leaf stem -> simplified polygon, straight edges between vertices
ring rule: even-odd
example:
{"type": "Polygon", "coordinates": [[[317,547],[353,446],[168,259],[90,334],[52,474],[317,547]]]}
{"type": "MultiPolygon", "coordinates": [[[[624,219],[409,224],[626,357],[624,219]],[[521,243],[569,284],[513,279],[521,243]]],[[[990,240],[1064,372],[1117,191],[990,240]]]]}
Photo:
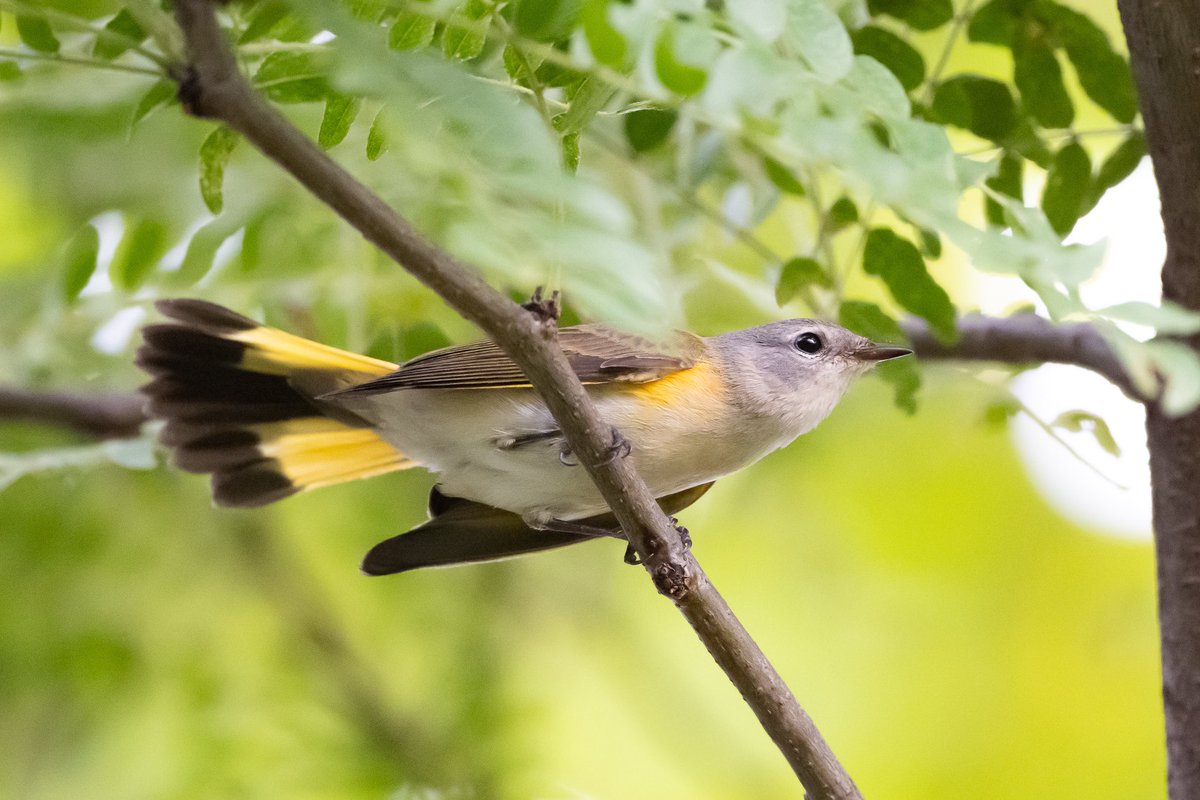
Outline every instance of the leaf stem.
{"type": "Polygon", "coordinates": [[[0,48],[0,57],[11,58],[17,60],[52,62],[148,76],[159,78],[167,77],[164,71],[127,64],[56,54],[0,48]]]}

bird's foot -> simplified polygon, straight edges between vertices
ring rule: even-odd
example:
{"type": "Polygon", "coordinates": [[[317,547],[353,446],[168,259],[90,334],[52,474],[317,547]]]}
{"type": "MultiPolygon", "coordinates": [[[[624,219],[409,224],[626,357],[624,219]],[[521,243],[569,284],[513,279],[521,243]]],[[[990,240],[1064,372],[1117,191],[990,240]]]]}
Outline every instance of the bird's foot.
{"type": "MultiPolygon", "coordinates": [[[[690,550],[692,546],[692,541],[689,531],[685,526],[681,525],[675,517],[668,517],[685,551],[690,550]]],[[[628,544],[624,556],[624,563],[632,565],[641,565],[643,562],[640,556],[632,544],[628,544]]]]}
{"type": "Polygon", "coordinates": [[[631,454],[633,447],[632,443],[614,426],[610,427],[611,442],[607,450],[606,457],[603,463],[609,463],[617,458],[626,458],[631,454]]]}
{"type": "MultiPolygon", "coordinates": [[[[601,463],[606,464],[610,463],[617,458],[624,458],[629,456],[633,448],[632,443],[614,426],[610,426],[611,443],[606,449],[604,458],[601,463]]],[[[564,440],[560,445],[558,457],[561,464],[571,467],[578,466],[579,463],[570,445],[564,440]]]]}
{"type": "Polygon", "coordinates": [[[556,290],[552,291],[548,298],[543,295],[543,287],[538,286],[530,299],[520,306],[532,314],[540,323],[551,326],[555,325],[561,314],[560,292],[556,290]]]}
{"type": "Polygon", "coordinates": [[[690,534],[689,529],[681,524],[676,517],[668,517],[674,528],[685,551],[690,550],[692,546],[692,540],[690,534]]]}

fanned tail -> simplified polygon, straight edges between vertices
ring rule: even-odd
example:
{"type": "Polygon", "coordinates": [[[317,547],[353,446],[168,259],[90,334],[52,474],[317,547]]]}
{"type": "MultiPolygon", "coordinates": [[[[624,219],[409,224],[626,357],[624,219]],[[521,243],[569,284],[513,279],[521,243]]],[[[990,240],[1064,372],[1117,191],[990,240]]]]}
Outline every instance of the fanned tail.
{"type": "Polygon", "coordinates": [[[223,506],[259,506],[306,490],[411,467],[414,463],[378,436],[363,419],[317,399],[320,395],[349,387],[395,371],[395,364],[343,351],[271,328],[213,304],[194,299],[160,300],[155,307],[177,323],[147,326],[143,332],[144,342],[137,355],[137,364],[153,377],[141,390],[148,398],[148,413],[167,422],[160,439],[173,450],[176,464],[187,471],[212,474],[214,501],[223,506]]]}

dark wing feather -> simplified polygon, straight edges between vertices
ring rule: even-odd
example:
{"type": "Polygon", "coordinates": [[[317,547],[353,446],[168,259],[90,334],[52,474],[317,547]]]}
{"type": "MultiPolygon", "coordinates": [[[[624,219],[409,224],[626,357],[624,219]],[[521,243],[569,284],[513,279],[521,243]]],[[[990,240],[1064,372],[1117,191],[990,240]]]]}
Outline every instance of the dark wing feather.
{"type": "MultiPolygon", "coordinates": [[[[693,366],[701,359],[706,347],[701,338],[684,332],[675,332],[664,341],[656,342],[600,325],[580,325],[559,330],[559,343],[578,377],[585,384],[617,382],[648,382],[693,366]]],[[[402,389],[462,389],[528,387],[528,381],[518,366],[493,342],[485,341],[434,351],[414,358],[392,373],[348,389],[345,393],[359,394],[384,392],[402,389]]]]}
{"type": "MultiPolygon", "coordinates": [[[[369,575],[393,574],[420,568],[491,561],[595,539],[588,535],[532,530],[519,515],[468,500],[447,496],[434,486],[430,498],[430,520],[410,531],[380,542],[367,553],[362,563],[362,571],[369,575]]],[[[665,513],[673,515],[695,502],[713,485],[709,482],[668,495],[657,501],[665,513]]],[[[617,531],[617,521],[610,512],[578,522],[589,527],[617,531]]]]}

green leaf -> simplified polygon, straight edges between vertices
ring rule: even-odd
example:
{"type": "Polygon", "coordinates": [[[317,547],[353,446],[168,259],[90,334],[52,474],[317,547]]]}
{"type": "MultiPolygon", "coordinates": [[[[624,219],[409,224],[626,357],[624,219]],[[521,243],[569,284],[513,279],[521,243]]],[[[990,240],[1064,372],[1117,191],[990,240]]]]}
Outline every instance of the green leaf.
{"type": "Polygon", "coordinates": [[[553,121],[555,129],[565,135],[580,132],[604,106],[615,92],[615,88],[604,82],[589,76],[574,88],[574,92],[569,92],[569,106],[567,111],[556,116],[553,121]]]}
{"type": "Polygon", "coordinates": [[[311,102],[324,99],[329,90],[327,82],[328,60],[324,54],[304,52],[285,52],[271,53],[265,58],[254,76],[254,84],[261,88],[271,99],[281,103],[294,103],[311,102]]]}
{"type": "Polygon", "coordinates": [[[177,85],[173,80],[164,79],[155,83],[140,99],[133,113],[130,123],[130,133],[142,121],[156,110],[176,98],[177,85]]]}
{"type": "Polygon", "coordinates": [[[1018,117],[1015,102],[1007,85],[998,81],[973,75],[960,75],[941,83],[935,92],[932,111],[937,120],[968,130],[982,138],[1001,142],[1015,130],[1018,117]]]}
{"type": "Polygon", "coordinates": [[[345,139],[353,123],[361,109],[361,98],[357,97],[332,93],[327,97],[325,109],[318,133],[318,144],[323,149],[330,149],[345,139]]]}
{"type": "Polygon", "coordinates": [[[563,163],[565,169],[569,172],[573,174],[577,172],[580,158],[580,133],[576,131],[564,135],[561,140],[563,163]]]}
{"type": "Polygon", "coordinates": [[[18,14],[16,18],[17,30],[20,41],[33,50],[46,53],[56,53],[60,49],[60,44],[46,20],[41,17],[18,14]]]}
{"type": "MultiPolygon", "coordinates": [[[[1012,152],[1006,152],[1000,160],[997,173],[985,181],[986,185],[995,191],[1023,202],[1023,170],[1024,160],[1018,155],[1012,152]]],[[[1003,207],[991,197],[985,195],[985,211],[989,224],[1001,227],[1008,227],[1009,223],[1003,207]]]]}
{"type": "Polygon", "coordinates": [[[94,56],[103,59],[110,60],[119,56],[128,50],[132,46],[141,43],[148,36],[146,32],[128,10],[123,8],[105,25],[104,30],[97,35],[93,51],[94,56]]]}
{"type": "Polygon", "coordinates": [[[795,49],[808,64],[819,79],[827,83],[840,80],[849,74],[854,60],[853,46],[844,24],[823,0],[791,0],[788,4],[788,13],[785,43],[787,47],[795,49]]]}
{"type": "Polygon", "coordinates": [[[1154,368],[1163,383],[1160,403],[1164,412],[1171,416],[1179,416],[1193,411],[1200,402],[1200,358],[1190,346],[1181,342],[1168,339],[1156,339],[1140,345],[1152,361],[1154,368]]]}
{"type": "Polygon", "coordinates": [[[678,117],[678,113],[670,109],[645,109],[631,112],[623,115],[623,125],[625,136],[633,150],[638,153],[649,151],[666,141],[678,117]]]}
{"type": "Polygon", "coordinates": [[[433,17],[410,11],[406,10],[400,12],[389,31],[388,43],[390,48],[402,51],[420,49],[426,47],[432,42],[436,27],[436,21],[433,17]]]}
{"type": "Polygon", "coordinates": [[[1012,417],[1021,412],[1022,408],[1021,404],[1013,396],[1006,396],[989,403],[984,410],[983,421],[988,427],[998,429],[1004,428],[1012,417]]]}
{"type": "Polygon", "coordinates": [[[1114,50],[1105,32],[1089,17],[1050,0],[1039,0],[1037,8],[1053,25],[1058,37],[1063,43],[1085,93],[1120,123],[1131,123],[1137,113],[1137,100],[1130,67],[1126,59],[1114,50]]]}
{"type": "Polygon", "coordinates": [[[219,214],[223,206],[223,181],[226,166],[234,149],[240,138],[238,134],[231,129],[220,125],[207,136],[200,148],[200,171],[199,184],[201,195],[208,209],[214,214],[219,214]]]}
{"type": "Polygon", "coordinates": [[[22,75],[19,67],[16,63],[9,61],[0,61],[0,82],[16,80],[22,75]]]}
{"type": "Polygon", "coordinates": [[[941,238],[936,231],[925,228],[919,228],[918,230],[921,250],[922,254],[931,259],[937,259],[941,257],[943,251],[941,238]]]}
{"type": "Polygon", "coordinates": [[[1042,197],[1041,206],[1053,230],[1061,236],[1065,236],[1072,229],[1084,210],[1086,199],[1090,190],[1091,172],[1090,159],[1085,149],[1077,142],[1071,142],[1063,147],[1056,155],[1048,173],[1042,197]]]}
{"type": "Polygon", "coordinates": [[[859,221],[860,217],[856,204],[850,198],[843,196],[833,203],[827,214],[827,222],[830,232],[837,232],[859,221]]]}
{"type": "Polygon", "coordinates": [[[797,179],[791,170],[781,163],[767,156],[763,156],[763,167],[769,179],[777,188],[786,193],[798,196],[804,196],[806,192],[804,185],[797,179]]]}
{"type": "Polygon", "coordinates": [[[873,16],[887,15],[903,21],[914,29],[924,31],[933,30],[949,22],[954,16],[953,0],[868,0],[868,9],[873,16]]]}
{"type": "Polygon", "coordinates": [[[381,108],[375,117],[369,130],[366,147],[366,155],[369,161],[376,161],[388,148],[387,136],[385,128],[386,122],[384,119],[385,108],[381,108]]]}
{"type": "Polygon", "coordinates": [[[378,24],[395,4],[392,0],[349,0],[348,7],[354,17],[372,24],[378,24]]]}
{"type": "Polygon", "coordinates": [[[538,41],[552,41],[560,39],[570,33],[580,13],[581,0],[518,0],[512,12],[511,20],[514,28],[520,35],[538,41]]]}
{"type": "Polygon", "coordinates": [[[115,286],[127,292],[135,291],[145,280],[167,250],[167,227],[161,220],[150,218],[143,218],[127,222],[125,232],[115,251],[109,270],[111,280],[115,286]]]}
{"type": "Polygon", "coordinates": [[[618,69],[624,69],[629,48],[624,36],[611,23],[608,18],[609,0],[585,0],[580,11],[580,22],[591,53],[599,63],[618,69]]]}
{"type": "Polygon", "coordinates": [[[448,22],[442,32],[442,51],[448,57],[464,61],[475,58],[481,53],[486,42],[486,36],[482,31],[486,29],[490,15],[490,8],[484,0],[469,0],[458,10],[457,21],[448,22]]]}
{"type": "Polygon", "coordinates": [[[816,260],[808,257],[798,257],[790,260],[783,265],[775,292],[776,300],[779,306],[783,306],[792,300],[801,291],[811,286],[818,286],[829,288],[833,286],[832,278],[816,260]]]}
{"type": "Polygon", "coordinates": [[[1091,434],[1099,446],[1108,453],[1114,456],[1120,456],[1120,449],[1105,420],[1092,413],[1080,410],[1074,410],[1061,413],[1050,426],[1077,433],[1085,431],[1091,434]]]}
{"type": "Polygon", "coordinates": [[[239,45],[257,40],[268,35],[272,30],[290,11],[290,5],[284,0],[265,0],[254,4],[251,8],[247,17],[247,25],[238,40],[239,45]]]}
{"type": "MultiPolygon", "coordinates": [[[[841,325],[876,342],[898,344],[907,342],[907,338],[896,321],[874,304],[860,301],[844,301],[839,308],[839,321],[841,325]]],[[[909,357],[886,361],[875,368],[875,373],[894,387],[894,403],[908,414],[916,412],[916,395],[921,383],[920,373],[915,360],[909,357]]]]}
{"type": "Polygon", "coordinates": [[[1010,47],[1019,28],[1020,17],[1013,0],[993,0],[975,9],[967,29],[968,39],[973,42],[986,43],[1010,47]]]}
{"type": "Polygon", "coordinates": [[[952,342],[956,339],[955,309],[944,289],[932,278],[917,247],[888,228],[874,228],[868,234],[863,255],[863,266],[866,273],[881,277],[895,300],[903,308],[927,320],[936,336],[943,341],[952,342]]]}
{"type": "Polygon", "coordinates": [[[1024,105],[1041,126],[1048,128],[1064,128],[1069,126],[1074,118],[1074,108],[1063,81],[1062,72],[1055,53],[1043,38],[1028,35],[1018,37],[1013,43],[1014,81],[1020,93],[1024,105]]]}
{"type": "Polygon", "coordinates": [[[926,67],[924,59],[918,51],[898,36],[884,29],[873,26],[866,26],[854,32],[852,38],[856,53],[874,58],[890,70],[907,92],[921,85],[925,79],[926,67]]]}
{"type": "Polygon", "coordinates": [[[1146,146],[1144,136],[1141,132],[1134,132],[1126,139],[1104,160],[1092,182],[1084,207],[1083,214],[1091,210],[1106,192],[1126,179],[1138,166],[1146,153],[1146,146]]]}
{"type": "Polygon", "coordinates": [[[655,67],[657,76],[664,86],[671,91],[684,96],[694,95],[703,89],[708,79],[707,67],[716,55],[717,45],[708,35],[708,31],[701,31],[697,25],[670,24],[662,28],[655,45],[655,67]]]}
{"type": "Polygon", "coordinates": [[[63,298],[69,303],[73,303],[87,284],[96,268],[100,242],[98,230],[90,223],[80,229],[67,244],[63,259],[62,284],[63,298]]]}
{"type": "Polygon", "coordinates": [[[513,80],[528,86],[529,82],[528,72],[531,68],[536,74],[542,63],[541,57],[524,51],[509,43],[504,49],[502,59],[507,74],[513,80]]]}
{"type": "Polygon", "coordinates": [[[169,275],[168,280],[173,290],[192,286],[206,276],[213,267],[216,254],[221,246],[238,228],[232,227],[224,218],[211,221],[198,229],[190,239],[180,268],[169,275]]]}
{"type": "Polygon", "coordinates": [[[1200,312],[1193,311],[1177,304],[1165,300],[1158,306],[1139,301],[1129,301],[1100,310],[1096,313],[1113,319],[1151,327],[1160,335],[1189,336],[1200,332],[1200,312]]]}

